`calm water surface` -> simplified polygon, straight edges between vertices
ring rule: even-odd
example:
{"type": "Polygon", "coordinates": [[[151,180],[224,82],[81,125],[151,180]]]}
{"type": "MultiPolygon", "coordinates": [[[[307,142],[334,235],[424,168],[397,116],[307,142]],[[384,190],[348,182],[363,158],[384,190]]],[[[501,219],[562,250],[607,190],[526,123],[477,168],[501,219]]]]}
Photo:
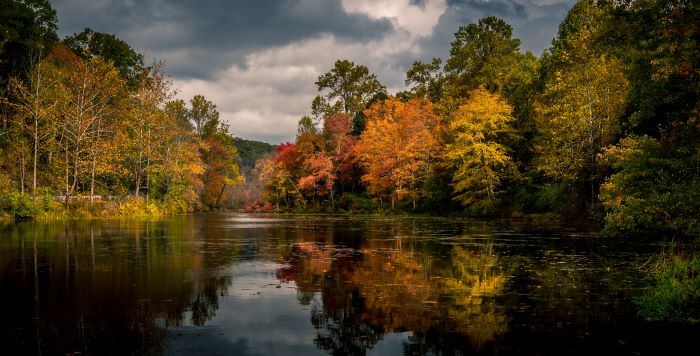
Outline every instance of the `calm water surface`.
{"type": "Polygon", "coordinates": [[[483,221],[432,218],[264,217],[229,214],[208,214],[172,218],[156,222],[107,221],[50,223],[23,222],[0,228],[0,349],[2,354],[65,354],[275,355],[374,354],[378,355],[423,354],[675,354],[699,347],[700,329],[690,326],[648,323],[638,319],[632,301],[649,282],[639,269],[659,246],[639,241],[602,240],[583,227],[550,223],[483,221]]]}

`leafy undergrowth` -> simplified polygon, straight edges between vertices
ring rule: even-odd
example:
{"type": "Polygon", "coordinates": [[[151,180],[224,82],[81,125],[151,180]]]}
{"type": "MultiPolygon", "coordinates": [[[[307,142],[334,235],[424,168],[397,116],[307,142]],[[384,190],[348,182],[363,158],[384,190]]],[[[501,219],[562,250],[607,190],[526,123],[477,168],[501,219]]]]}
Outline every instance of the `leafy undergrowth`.
{"type": "Polygon", "coordinates": [[[657,321],[672,321],[694,323],[700,322],[700,253],[681,253],[665,252],[660,255],[656,264],[649,269],[657,283],[645,295],[637,299],[636,303],[640,308],[640,315],[648,320],[657,321]]]}

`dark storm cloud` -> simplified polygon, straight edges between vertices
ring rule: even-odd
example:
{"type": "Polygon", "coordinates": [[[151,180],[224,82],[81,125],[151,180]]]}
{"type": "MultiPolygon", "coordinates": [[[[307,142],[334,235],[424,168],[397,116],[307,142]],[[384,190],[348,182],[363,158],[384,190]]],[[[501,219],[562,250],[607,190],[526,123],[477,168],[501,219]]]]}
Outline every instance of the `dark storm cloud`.
{"type": "Polygon", "coordinates": [[[283,45],[328,34],[342,41],[357,42],[379,38],[394,30],[391,22],[386,19],[374,20],[364,14],[347,13],[338,0],[241,0],[237,1],[223,0],[196,1],[184,0],[125,1],[121,0],[54,0],[53,4],[59,14],[61,33],[66,35],[78,32],[87,26],[97,31],[113,33],[136,47],[142,48],[156,55],[168,54],[168,68],[172,75],[186,77],[203,77],[233,64],[244,65],[246,55],[262,49],[283,45]],[[191,68],[194,63],[201,68],[191,68]]]}
{"type": "Polygon", "coordinates": [[[96,31],[112,33],[148,56],[166,61],[166,71],[174,80],[182,98],[186,99],[201,93],[218,105],[223,120],[231,125],[232,131],[242,137],[277,143],[294,139],[298,117],[309,114],[311,101],[317,93],[314,83],[317,77],[332,67],[334,60],[345,58],[369,67],[392,92],[404,89],[405,73],[414,60],[430,61],[432,57],[448,58],[450,45],[458,28],[477,21],[486,16],[496,16],[508,22],[514,28],[514,37],[521,39],[521,50],[530,50],[538,55],[550,45],[560,22],[576,0],[200,0],[50,0],[58,14],[60,33],[65,36],[89,27],[96,31]]]}
{"type": "Polygon", "coordinates": [[[431,35],[419,40],[421,51],[421,59],[426,60],[438,56],[446,59],[449,54],[450,45],[454,38],[454,34],[461,26],[465,26],[471,23],[477,23],[479,19],[488,16],[495,16],[504,20],[514,28],[514,37],[521,39],[521,51],[531,51],[537,55],[550,46],[552,40],[556,35],[559,24],[576,0],[447,0],[448,9],[441,16],[431,35]]]}
{"type": "Polygon", "coordinates": [[[462,8],[466,10],[475,10],[482,13],[488,13],[498,17],[523,17],[527,16],[526,11],[526,7],[523,2],[527,3],[529,1],[507,0],[447,0],[446,2],[449,7],[457,11],[463,11],[462,8]]]}
{"type": "Polygon", "coordinates": [[[423,8],[427,2],[427,0],[409,0],[409,4],[423,8]]]}

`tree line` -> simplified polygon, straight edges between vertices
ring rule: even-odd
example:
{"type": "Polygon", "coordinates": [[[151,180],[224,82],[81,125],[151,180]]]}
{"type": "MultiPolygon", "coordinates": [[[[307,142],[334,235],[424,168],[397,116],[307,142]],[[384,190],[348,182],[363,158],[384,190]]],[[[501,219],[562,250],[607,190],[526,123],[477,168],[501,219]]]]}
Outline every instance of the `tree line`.
{"type": "Polygon", "coordinates": [[[242,180],[236,161],[237,151],[227,125],[220,121],[216,106],[200,94],[195,96],[188,102],[174,98],[175,92],[160,63],[144,64],[144,57],[115,36],[88,29],[59,41],[56,32],[56,13],[45,0],[3,2],[0,38],[0,89],[2,124],[0,131],[0,191],[4,210],[21,217],[36,215],[39,207],[31,200],[44,195],[42,210],[58,209],[52,198],[60,195],[65,211],[76,196],[87,196],[92,204],[95,196],[133,196],[136,206],[155,213],[174,213],[221,207],[229,197],[230,188],[242,180]]]}
{"type": "Polygon", "coordinates": [[[366,66],[341,59],[315,82],[319,95],[311,102],[310,115],[299,118],[296,141],[277,145],[275,154],[257,162],[256,171],[265,188],[266,206],[257,208],[270,210],[291,209],[333,211],[398,210],[418,212],[464,212],[477,216],[508,216],[552,212],[566,216],[601,216],[610,234],[669,232],[698,235],[700,205],[700,125],[698,121],[700,8],[697,2],[678,0],[639,0],[635,1],[583,0],[574,5],[562,22],[550,48],[538,56],[522,51],[509,23],[492,16],[457,28],[447,60],[415,61],[406,74],[406,90],[391,95],[366,66]]]}

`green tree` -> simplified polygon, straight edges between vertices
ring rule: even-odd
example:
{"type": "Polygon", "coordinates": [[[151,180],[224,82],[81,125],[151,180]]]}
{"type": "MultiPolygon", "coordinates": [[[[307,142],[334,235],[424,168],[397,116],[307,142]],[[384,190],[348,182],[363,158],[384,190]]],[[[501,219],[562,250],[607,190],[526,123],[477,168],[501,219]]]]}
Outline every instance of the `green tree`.
{"type": "Polygon", "coordinates": [[[520,40],[512,38],[512,27],[503,20],[491,16],[480,19],[477,24],[470,24],[466,26],[461,26],[455,34],[455,40],[451,43],[450,56],[445,65],[445,71],[448,75],[449,91],[452,96],[464,97],[472,89],[483,87],[492,92],[499,91],[509,79],[512,72],[517,63],[517,58],[519,51],[520,40]]]}
{"type": "Polygon", "coordinates": [[[136,52],[124,41],[111,34],[99,32],[86,28],[81,32],[68,37],[63,42],[83,59],[87,59],[91,56],[99,56],[106,60],[111,61],[118,70],[123,78],[131,88],[135,88],[139,83],[141,72],[145,71],[143,55],[136,52]]]}
{"type": "Polygon", "coordinates": [[[39,54],[43,49],[46,53],[57,40],[57,17],[55,11],[48,0],[2,0],[0,4],[0,99],[7,94],[7,87],[10,78],[17,77],[24,79],[34,65],[38,64],[39,54]]]}
{"type": "Polygon", "coordinates": [[[187,107],[185,102],[181,98],[176,100],[168,101],[165,105],[165,110],[166,114],[170,117],[176,122],[178,127],[184,130],[189,131],[194,131],[194,127],[189,120],[187,107]]]}
{"type": "Polygon", "coordinates": [[[195,131],[198,135],[203,136],[205,135],[204,129],[208,125],[212,135],[218,128],[219,120],[219,114],[215,104],[208,100],[203,95],[195,95],[190,101],[191,108],[188,111],[188,117],[195,125],[195,131]]]}
{"type": "Polygon", "coordinates": [[[312,118],[306,115],[301,117],[299,121],[298,120],[297,136],[301,136],[307,134],[316,134],[318,133],[318,129],[314,123],[312,118]]]}
{"type": "Polygon", "coordinates": [[[679,137],[673,141],[666,140],[662,141],[646,136],[633,136],[623,139],[618,145],[608,148],[600,158],[615,171],[601,187],[600,199],[605,209],[605,231],[612,235],[638,233],[673,233],[685,236],[700,236],[700,218],[697,213],[700,209],[700,148],[696,141],[700,134],[700,127],[696,121],[691,125],[676,128],[675,132],[679,137]]]}
{"type": "Polygon", "coordinates": [[[629,65],[628,78],[630,82],[629,102],[635,104],[627,121],[632,131],[638,135],[647,135],[658,138],[663,134],[673,132],[673,126],[695,117],[700,96],[700,50],[697,46],[700,42],[700,2],[683,0],[647,0],[633,2],[618,8],[613,19],[617,27],[612,27],[605,35],[617,41],[610,46],[616,45],[621,57],[629,65]]]}
{"type": "Polygon", "coordinates": [[[328,72],[319,76],[315,83],[322,94],[316,97],[312,104],[312,110],[317,119],[339,113],[343,113],[351,116],[363,109],[367,102],[375,95],[386,90],[374,74],[370,74],[368,68],[363,65],[358,65],[348,60],[337,60],[333,66],[335,67],[328,72]]]}
{"type": "Polygon", "coordinates": [[[415,61],[407,72],[405,82],[406,86],[410,86],[409,92],[411,97],[426,98],[432,102],[438,102],[442,97],[443,87],[445,78],[441,68],[442,60],[434,57],[430,63],[426,63],[419,61],[415,61]]]}
{"type": "Polygon", "coordinates": [[[356,137],[360,136],[365,129],[367,121],[367,118],[365,114],[365,110],[369,109],[373,105],[378,102],[382,102],[388,99],[388,95],[384,92],[379,92],[372,97],[365,105],[363,109],[357,112],[352,118],[352,135],[356,137]]]}
{"type": "Polygon", "coordinates": [[[517,134],[509,137],[509,141],[504,142],[510,149],[514,161],[518,166],[520,172],[524,173],[531,168],[531,162],[534,156],[534,143],[537,133],[535,109],[535,99],[540,91],[540,60],[531,53],[527,53],[518,55],[518,64],[513,70],[507,83],[503,87],[502,94],[513,109],[513,121],[511,125],[517,134]]]}

